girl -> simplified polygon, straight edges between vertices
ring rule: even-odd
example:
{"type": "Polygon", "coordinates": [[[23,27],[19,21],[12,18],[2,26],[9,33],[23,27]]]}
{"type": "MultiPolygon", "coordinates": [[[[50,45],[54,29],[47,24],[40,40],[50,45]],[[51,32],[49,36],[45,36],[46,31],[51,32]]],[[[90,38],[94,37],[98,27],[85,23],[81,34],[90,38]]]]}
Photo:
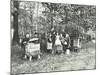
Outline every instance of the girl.
{"type": "MultiPolygon", "coordinates": [[[[62,43],[64,52],[65,54],[67,49],[68,51],[70,47],[70,38],[68,34],[66,34],[66,37],[65,35],[64,39],[62,43]]],[[[68,52],[68,54],[69,54],[69,53],[68,52]]]]}
{"type": "Polygon", "coordinates": [[[56,51],[56,52],[60,53],[58,52],[62,51],[62,45],[60,39],[60,37],[57,32],[55,43],[56,51]]]}
{"type": "Polygon", "coordinates": [[[29,42],[30,38],[30,37],[28,33],[24,36],[26,37],[22,40],[22,44],[21,45],[24,50],[24,57],[26,60],[26,50],[25,52],[26,48],[26,44],[29,42]]]}
{"type": "Polygon", "coordinates": [[[47,47],[48,51],[51,51],[52,49],[52,43],[51,34],[49,34],[47,41],[47,47]]]}

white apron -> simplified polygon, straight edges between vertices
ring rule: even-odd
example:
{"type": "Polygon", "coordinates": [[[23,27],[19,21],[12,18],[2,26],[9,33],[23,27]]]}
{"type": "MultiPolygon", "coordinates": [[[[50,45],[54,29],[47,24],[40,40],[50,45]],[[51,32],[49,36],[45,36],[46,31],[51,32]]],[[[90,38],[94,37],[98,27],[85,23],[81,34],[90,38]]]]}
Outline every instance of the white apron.
{"type": "Polygon", "coordinates": [[[55,45],[61,45],[61,42],[59,38],[61,36],[57,35],[56,38],[55,45]]]}

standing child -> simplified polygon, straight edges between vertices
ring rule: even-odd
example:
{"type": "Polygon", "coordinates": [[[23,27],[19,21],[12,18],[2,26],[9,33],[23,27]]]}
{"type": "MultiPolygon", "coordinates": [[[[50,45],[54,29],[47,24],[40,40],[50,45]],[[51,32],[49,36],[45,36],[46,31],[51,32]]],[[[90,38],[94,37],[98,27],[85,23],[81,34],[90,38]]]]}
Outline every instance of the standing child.
{"type": "Polygon", "coordinates": [[[60,37],[57,32],[55,43],[56,51],[57,52],[63,51],[62,50],[62,45],[60,39],[60,37]]]}
{"type": "Polygon", "coordinates": [[[41,52],[45,52],[46,50],[46,40],[44,31],[41,35],[41,39],[40,42],[41,40],[40,44],[40,48],[41,52]]]}
{"type": "Polygon", "coordinates": [[[51,34],[49,34],[47,41],[47,50],[50,51],[52,50],[52,43],[51,34]]]}
{"type": "Polygon", "coordinates": [[[67,53],[66,51],[68,50],[68,54],[69,54],[70,42],[70,38],[68,34],[66,34],[66,36],[64,38],[63,42],[62,42],[64,53],[67,53]]]}
{"type": "Polygon", "coordinates": [[[26,48],[26,45],[28,42],[30,38],[29,34],[26,34],[24,39],[22,40],[22,44],[21,45],[24,50],[24,56],[26,59],[26,50],[25,52],[26,48]]]}

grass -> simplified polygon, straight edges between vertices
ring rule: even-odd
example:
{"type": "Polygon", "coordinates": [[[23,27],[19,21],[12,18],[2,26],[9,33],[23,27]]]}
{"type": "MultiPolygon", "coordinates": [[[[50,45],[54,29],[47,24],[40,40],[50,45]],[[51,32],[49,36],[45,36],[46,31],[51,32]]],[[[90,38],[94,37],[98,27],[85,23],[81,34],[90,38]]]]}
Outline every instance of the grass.
{"type": "Polygon", "coordinates": [[[35,59],[32,61],[31,62],[27,60],[23,59],[23,49],[19,48],[15,46],[12,47],[11,52],[12,52],[11,55],[11,72],[12,74],[23,73],[30,73],[45,72],[61,71],[65,71],[80,70],[95,69],[96,65],[95,64],[95,43],[89,42],[88,43],[84,43],[82,46],[82,49],[77,53],[73,52],[72,51],[70,55],[63,54],[59,55],[46,54],[46,53],[40,57],[42,58],[38,60],[35,59]]]}

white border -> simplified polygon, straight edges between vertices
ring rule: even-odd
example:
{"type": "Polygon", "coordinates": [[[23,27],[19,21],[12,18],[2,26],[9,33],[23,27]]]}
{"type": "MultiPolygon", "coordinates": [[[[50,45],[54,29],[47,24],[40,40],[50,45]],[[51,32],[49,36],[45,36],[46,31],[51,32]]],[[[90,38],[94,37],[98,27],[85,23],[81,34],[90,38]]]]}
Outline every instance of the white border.
{"type": "MultiPolygon", "coordinates": [[[[1,0],[0,9],[0,27],[1,25],[0,30],[0,36],[1,34],[0,39],[0,59],[1,57],[0,64],[0,74],[3,75],[9,75],[10,73],[10,0],[1,0]]],[[[65,74],[70,75],[98,75],[100,70],[100,51],[99,46],[100,36],[100,32],[99,34],[100,28],[99,30],[100,26],[99,22],[100,18],[99,20],[100,13],[100,9],[99,6],[100,8],[99,4],[100,6],[99,0],[98,1],[97,0],[30,0],[31,1],[36,1],[49,2],[53,2],[60,3],[58,2],[64,3],[75,4],[79,4],[92,5],[96,5],[97,9],[97,20],[96,18],[97,22],[97,26],[96,24],[97,29],[96,34],[97,39],[96,42],[97,40],[97,45],[95,46],[97,46],[96,50],[97,56],[96,54],[97,58],[97,69],[95,70],[76,71],[64,72],[59,72],[47,73],[33,74],[36,75],[41,75],[39,74],[44,75],[48,75],[46,74],[51,75],[56,75],[54,74],[59,75],[67,75],[65,74]],[[97,2],[97,3],[95,2],[97,1],[97,2]]],[[[32,74],[27,74],[30,75],[34,75],[32,74]]]]}
{"type": "Polygon", "coordinates": [[[90,5],[96,5],[96,0],[20,0],[23,1],[34,1],[47,2],[60,3],[64,3],[73,4],[77,4],[90,5]]]}

